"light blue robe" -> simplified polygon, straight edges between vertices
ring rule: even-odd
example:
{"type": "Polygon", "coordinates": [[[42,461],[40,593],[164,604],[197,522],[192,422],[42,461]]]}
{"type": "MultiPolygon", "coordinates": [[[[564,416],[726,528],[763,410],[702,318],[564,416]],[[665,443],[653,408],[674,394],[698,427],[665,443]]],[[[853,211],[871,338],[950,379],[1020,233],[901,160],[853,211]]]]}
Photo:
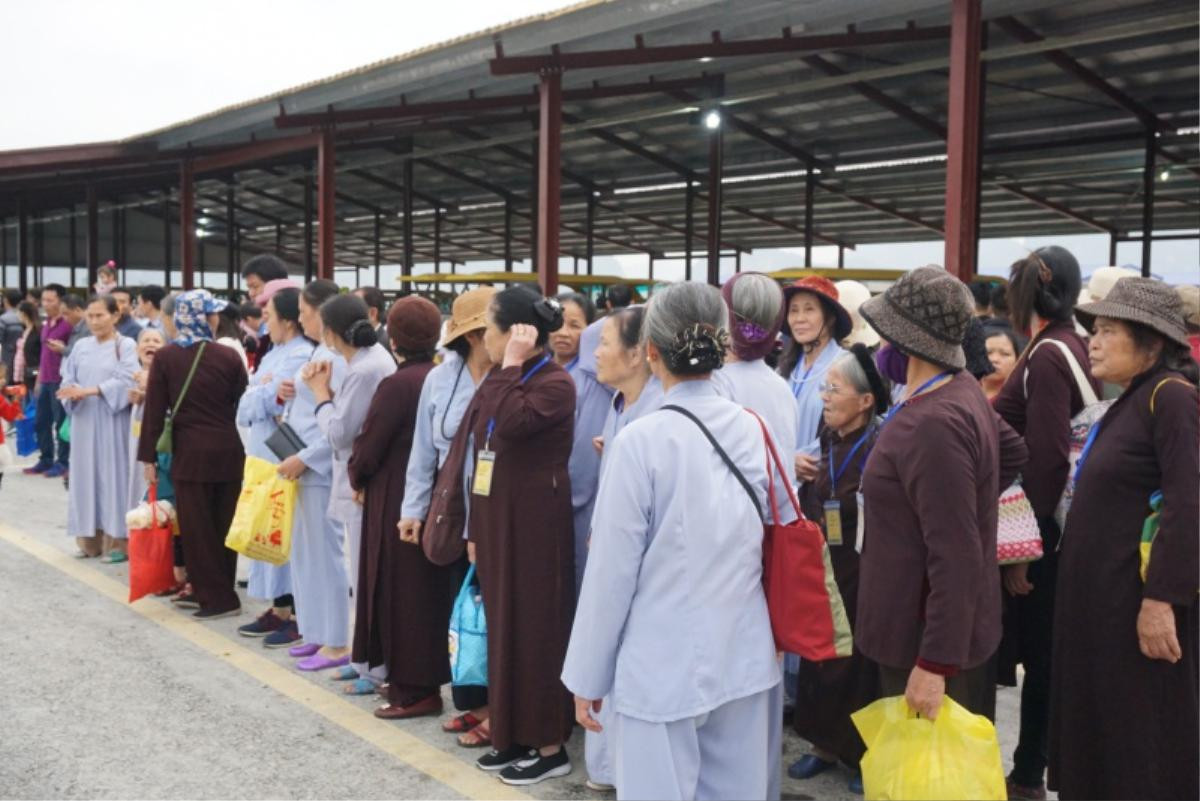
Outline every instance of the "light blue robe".
{"type": "MultiPolygon", "coordinates": [[[[605,449],[605,463],[593,518],[590,556],[561,679],[572,693],[591,700],[611,696],[617,788],[619,797],[638,797],[638,791],[676,781],[681,793],[697,793],[716,786],[736,797],[761,797],[771,792],[771,735],[781,721],[760,711],[767,699],[740,701],[772,693],[781,681],[762,583],[762,521],[754,504],[694,423],[678,413],[660,409],[629,424],[605,449]],[[663,747],[675,723],[690,721],[701,754],[711,749],[740,755],[751,742],[759,749],[734,770],[712,775],[713,765],[698,764],[698,781],[686,788],[678,749],[663,747]],[[626,718],[642,724],[626,737],[621,725],[626,718]],[[723,726],[704,728],[706,716],[721,717],[723,726]],[[636,760],[638,752],[654,753],[654,760],[636,760]]],[[[755,490],[759,507],[766,509],[767,485],[764,437],[755,419],[734,403],[718,396],[709,380],[682,382],[667,391],[664,403],[685,407],[703,421],[755,490]]],[[[783,478],[776,474],[777,493],[785,493],[783,478]]]]}
{"type": "Polygon", "coordinates": [[[588,554],[587,542],[599,479],[600,457],[593,444],[593,439],[602,434],[614,391],[596,379],[595,353],[604,320],[599,320],[589,325],[580,336],[579,352],[567,369],[575,383],[577,393],[572,451],[569,458],[568,471],[571,480],[575,549],[576,591],[581,587],[588,554]]]}
{"type": "MultiPolygon", "coordinates": [[[[280,461],[265,443],[277,428],[278,420],[285,411],[285,406],[276,402],[283,381],[296,375],[315,350],[314,344],[303,337],[298,336],[282,344],[276,344],[259,362],[239,403],[237,413],[237,425],[248,430],[246,441],[248,454],[276,464],[280,461]]],[[[293,592],[290,563],[275,565],[257,560],[250,560],[248,594],[251,598],[270,600],[293,592]]]]}
{"type": "MultiPolygon", "coordinates": [[[[296,395],[288,413],[288,422],[307,446],[297,454],[308,468],[300,477],[294,521],[291,566],[296,615],[300,631],[306,642],[332,647],[348,647],[350,605],[349,584],[345,563],[342,525],[329,517],[333,462],[332,449],[315,417],[315,398],[297,371],[294,377],[296,395]]],[[[345,361],[324,347],[318,347],[311,360],[328,360],[333,364],[332,389],[337,393],[346,371],[345,361]]]]}
{"type": "Polygon", "coordinates": [[[131,422],[129,390],[134,387],[133,375],[138,369],[135,342],[118,334],[115,339],[100,343],[93,335],[80,340],[63,364],[61,387],[99,387],[100,395],[63,403],[71,422],[71,479],[69,483],[67,534],[73,537],[92,537],[102,532],[114,538],[127,538],[125,516],[127,511],[130,464],[129,438],[131,422]]]}
{"type": "MultiPolygon", "coordinates": [[[[729,362],[713,373],[713,383],[718,393],[738,404],[755,412],[765,421],[776,443],[791,443],[797,441],[796,428],[796,402],[786,381],[761,360],[750,362],[729,362]]],[[[792,465],[791,450],[785,447],[779,454],[785,465],[792,465]]]]}
{"type": "Polygon", "coordinates": [[[823,401],[821,397],[819,387],[825,381],[826,373],[836,360],[847,352],[835,342],[830,341],[822,350],[810,368],[805,366],[805,361],[802,356],[789,378],[789,383],[796,407],[796,452],[819,456],[820,444],[818,433],[823,413],[823,401]]]}
{"type": "Polygon", "coordinates": [[[438,471],[444,463],[457,430],[477,387],[464,360],[454,352],[447,352],[444,361],[432,369],[427,375],[420,394],[413,443],[406,474],[405,494],[400,517],[425,521],[438,471]]]}

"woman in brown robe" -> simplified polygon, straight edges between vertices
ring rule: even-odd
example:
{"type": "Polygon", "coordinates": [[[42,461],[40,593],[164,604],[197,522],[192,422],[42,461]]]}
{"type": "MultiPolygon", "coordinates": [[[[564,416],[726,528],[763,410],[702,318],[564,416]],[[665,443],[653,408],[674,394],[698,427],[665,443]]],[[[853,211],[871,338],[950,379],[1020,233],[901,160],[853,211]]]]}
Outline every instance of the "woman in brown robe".
{"type": "Polygon", "coordinates": [[[452,597],[448,570],[430,563],[413,540],[402,541],[396,529],[405,488],[405,481],[422,384],[430,370],[441,324],[440,313],[432,303],[414,295],[396,301],[388,316],[387,329],[394,353],[400,363],[397,371],[381,382],[373,396],[362,430],[355,440],[348,466],[351,487],[363,497],[363,522],[352,662],[387,666],[388,702],[374,712],[378,718],[397,719],[441,714],[440,686],[450,680],[446,637],[452,597]]]}
{"type": "Polygon", "coordinates": [[[574,723],[573,701],[559,679],[571,631],[575,594],[573,522],[568,462],[572,446],[576,389],[571,377],[544,352],[548,334],[562,325],[562,307],[520,286],[499,292],[492,301],[484,342],[496,366],[480,385],[464,424],[470,423],[474,442],[469,464],[474,466],[468,518],[469,548],[474,552],[488,625],[488,668],[492,751],[478,759],[479,768],[498,772],[505,783],[523,785],[571,772],[564,744],[574,723]],[[490,488],[484,479],[490,468],[490,488]]]}
{"type": "Polygon", "coordinates": [[[1200,370],[1191,358],[1179,303],[1173,289],[1158,281],[1142,277],[1120,279],[1105,300],[1079,307],[1077,317],[1094,332],[1088,351],[1094,376],[1125,390],[1093,430],[1092,445],[1081,455],[1075,491],[1062,539],[1055,614],[1051,700],[1049,786],[1065,799],[1195,799],[1200,797],[1200,712],[1198,708],[1198,543],[1200,480],[1197,386],[1200,370]],[[1148,570],[1141,572],[1140,541],[1152,494],[1162,491],[1160,527],[1151,549],[1148,570]]]}
{"type": "MultiPolygon", "coordinates": [[[[859,583],[859,556],[855,542],[858,515],[856,495],[864,466],[879,433],[877,417],[887,411],[889,396],[868,349],[859,343],[831,365],[820,388],[824,405],[820,460],[815,479],[802,485],[800,498],[805,517],[821,523],[827,539],[833,570],[853,630],[859,583]]],[[[850,780],[851,792],[863,793],[858,765],[866,749],[849,716],[879,697],[878,667],[855,649],[851,656],[822,662],[801,661],[793,720],[797,733],[813,745],[813,751],[789,767],[790,777],[804,780],[832,768],[839,759],[856,773],[850,780]]]]}

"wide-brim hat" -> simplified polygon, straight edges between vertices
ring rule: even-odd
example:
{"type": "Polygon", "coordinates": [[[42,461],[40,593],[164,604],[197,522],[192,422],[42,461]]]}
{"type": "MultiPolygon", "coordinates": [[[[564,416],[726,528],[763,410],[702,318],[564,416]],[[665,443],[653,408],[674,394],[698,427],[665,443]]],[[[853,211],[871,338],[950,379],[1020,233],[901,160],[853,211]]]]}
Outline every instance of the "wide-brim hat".
{"type": "Polygon", "coordinates": [[[487,327],[487,313],[493,297],[497,291],[495,287],[485,286],[470,290],[458,296],[452,304],[451,317],[446,327],[442,345],[445,346],[467,333],[487,327]]]}
{"type": "Polygon", "coordinates": [[[781,327],[783,333],[790,336],[786,312],[792,298],[799,292],[807,292],[816,296],[826,310],[834,316],[833,339],[840,342],[850,334],[853,324],[850,314],[840,302],[838,290],[832,281],[822,276],[809,276],[793,282],[783,288],[785,313],[781,327]]]}
{"type": "Polygon", "coordinates": [[[1181,299],[1174,288],[1158,280],[1141,276],[1123,278],[1117,281],[1104,300],[1079,306],[1075,311],[1076,318],[1090,331],[1097,316],[1143,325],[1186,347],[1190,347],[1185,326],[1181,299]]]}
{"type": "Polygon", "coordinates": [[[862,344],[869,348],[873,348],[879,344],[881,339],[877,332],[864,321],[859,313],[859,309],[863,303],[870,299],[871,293],[867,286],[858,281],[844,280],[835,283],[839,296],[839,301],[851,315],[852,323],[852,329],[849,335],[844,338],[843,345],[848,346],[855,344],[862,344]]]}
{"type": "Polygon", "coordinates": [[[1181,300],[1181,312],[1186,323],[1191,326],[1200,328],[1200,286],[1185,284],[1175,288],[1181,300]]]}
{"type": "Polygon", "coordinates": [[[1141,274],[1129,268],[1114,266],[1096,268],[1082,292],[1080,299],[1080,303],[1090,303],[1104,300],[1118,280],[1127,277],[1136,277],[1141,274]]]}
{"type": "Polygon", "coordinates": [[[949,370],[965,369],[966,360],[962,344],[963,336],[974,313],[974,299],[966,285],[940,267],[929,266],[913,270],[905,274],[883,293],[863,303],[858,312],[883,338],[904,352],[949,370]]]}

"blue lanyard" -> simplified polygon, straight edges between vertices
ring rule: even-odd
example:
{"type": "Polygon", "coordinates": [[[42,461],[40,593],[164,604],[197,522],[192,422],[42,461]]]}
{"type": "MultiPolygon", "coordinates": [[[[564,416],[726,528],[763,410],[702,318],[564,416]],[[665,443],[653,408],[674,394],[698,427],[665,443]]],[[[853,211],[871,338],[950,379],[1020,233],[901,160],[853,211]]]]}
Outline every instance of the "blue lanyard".
{"type": "MultiPolygon", "coordinates": [[[[532,367],[521,377],[520,382],[522,384],[544,367],[550,360],[550,355],[545,355],[539,362],[532,367]]],[[[494,431],[495,425],[495,417],[489,419],[486,431],[485,445],[485,449],[489,449],[490,439],[494,431]]]]}
{"type": "Polygon", "coordinates": [[[808,367],[803,376],[798,383],[795,379],[795,375],[803,361],[798,362],[797,367],[793,370],[792,391],[794,397],[798,398],[804,386],[809,379],[810,375],[817,365],[820,358],[818,355],[818,359],[814,361],[812,365],[808,367]]]}
{"type": "Polygon", "coordinates": [[[1085,443],[1078,460],[1074,477],[1074,481],[1078,483],[1079,477],[1100,430],[1103,418],[1100,419],[1089,430],[1085,443]]]}
{"type": "Polygon", "coordinates": [[[568,373],[572,370],[578,365],[581,357],[577,354],[569,363],[564,366],[564,368],[568,373]]]}
{"type": "Polygon", "coordinates": [[[934,384],[950,375],[950,372],[943,372],[930,379],[921,385],[906,399],[892,408],[883,419],[881,426],[885,425],[894,415],[907,405],[907,403],[928,389],[934,384]]]}
{"type": "Polygon", "coordinates": [[[832,445],[830,449],[829,462],[829,468],[831,484],[830,490],[832,495],[836,495],[836,490],[838,483],[844,474],[856,454],[872,433],[873,426],[868,426],[867,430],[863,434],[854,445],[842,463],[841,467],[835,473],[833,464],[834,454],[832,445]]]}

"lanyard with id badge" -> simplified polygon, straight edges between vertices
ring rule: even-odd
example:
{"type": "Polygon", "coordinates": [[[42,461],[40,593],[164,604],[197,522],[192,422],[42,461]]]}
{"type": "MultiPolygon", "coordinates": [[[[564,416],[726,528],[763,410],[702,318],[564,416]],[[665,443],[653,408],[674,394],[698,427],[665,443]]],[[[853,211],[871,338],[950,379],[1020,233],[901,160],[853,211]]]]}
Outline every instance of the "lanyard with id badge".
{"type": "Polygon", "coordinates": [[[844,542],[840,501],[837,497],[837,486],[857,453],[873,432],[873,426],[868,428],[853,446],[835,473],[834,466],[834,454],[831,446],[829,459],[830,493],[832,497],[824,502],[823,506],[825,530],[828,544],[832,546],[841,546],[844,542]]]}
{"type": "MultiPolygon", "coordinates": [[[[484,497],[490,496],[496,458],[496,454],[490,447],[490,440],[495,428],[495,418],[491,417],[488,422],[485,439],[484,447],[477,452],[477,456],[472,487],[472,494],[484,497]]],[[[546,355],[521,377],[520,383],[524,383],[549,362],[550,356],[546,355]]]]}

